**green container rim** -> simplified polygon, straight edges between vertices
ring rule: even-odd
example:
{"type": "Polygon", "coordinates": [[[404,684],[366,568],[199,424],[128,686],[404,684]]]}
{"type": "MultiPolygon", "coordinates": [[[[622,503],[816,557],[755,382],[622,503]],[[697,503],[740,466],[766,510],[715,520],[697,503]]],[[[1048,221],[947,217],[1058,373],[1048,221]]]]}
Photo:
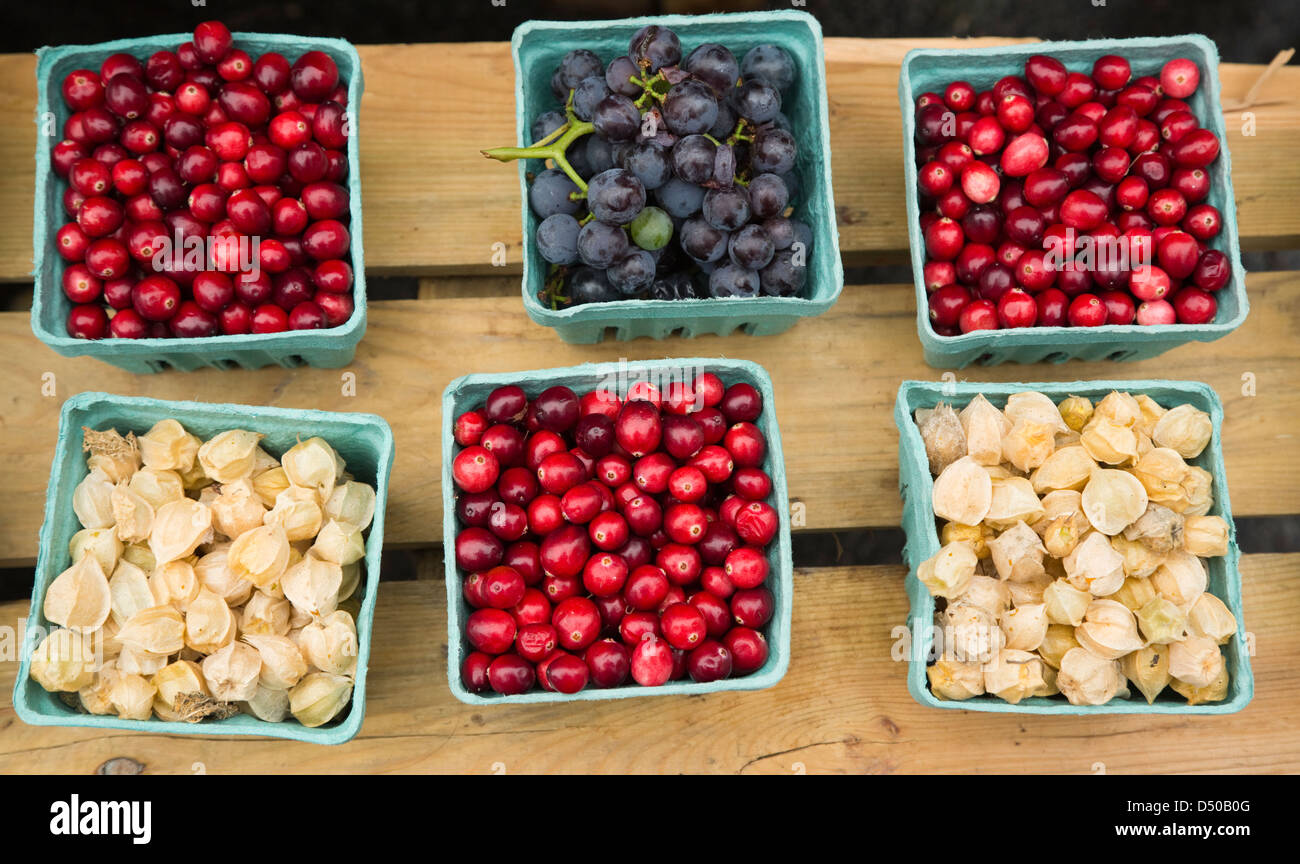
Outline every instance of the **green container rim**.
{"type": "MultiPolygon", "coordinates": [[[[750,28],[772,22],[794,22],[806,26],[814,40],[820,85],[814,114],[822,124],[821,149],[815,156],[824,166],[824,180],[815,190],[805,187],[808,193],[817,197],[829,220],[829,258],[832,290],[823,297],[760,297],[740,299],[712,298],[674,301],[629,299],[574,306],[557,310],[546,308],[535,295],[542,281],[526,251],[535,244],[529,225],[531,215],[527,195],[526,162],[519,162],[523,243],[525,248],[521,293],[526,312],[535,323],[550,326],[606,324],[611,327],[630,318],[643,319],[680,320],[683,329],[691,330],[691,323],[707,319],[748,324],[770,319],[788,319],[820,315],[836,303],[843,289],[844,277],[840,255],[831,174],[831,151],[828,122],[829,108],[825,82],[825,58],[821,25],[813,15],[796,9],[758,12],[722,13],[703,15],[664,15],[590,21],[526,21],[515,29],[510,46],[515,68],[517,145],[527,146],[530,123],[525,111],[526,77],[520,52],[525,40],[590,29],[617,28],[632,31],[648,24],[680,28],[706,23],[750,28]]],[[[824,242],[818,233],[818,247],[824,242]]]]}
{"type": "Polygon", "coordinates": [[[895,405],[895,421],[900,433],[900,487],[904,505],[906,587],[910,602],[908,629],[912,639],[907,680],[909,692],[917,702],[928,707],[952,710],[1051,715],[1183,714],[1232,714],[1244,709],[1255,693],[1243,612],[1240,559],[1221,446],[1222,404],[1215,390],[1202,382],[1167,380],[1104,380],[1061,382],[998,383],[982,382],[934,382],[907,380],[900,385],[895,405]],[[929,691],[926,656],[918,656],[918,634],[931,624],[935,607],[934,599],[915,575],[917,566],[942,548],[931,505],[933,483],[923,442],[913,418],[915,408],[943,401],[963,405],[980,393],[997,405],[1014,392],[1040,391],[1057,401],[1070,395],[1103,396],[1113,390],[1134,393],[1160,391],[1186,399],[1209,413],[1214,427],[1211,443],[1194,461],[1213,474],[1214,505],[1209,513],[1224,517],[1230,531],[1227,555],[1210,560],[1211,581],[1216,567],[1222,566],[1225,590],[1221,598],[1237,618],[1237,635],[1225,647],[1231,680],[1228,700],[1192,706],[1162,697],[1150,705],[1138,694],[1097,706],[1075,706],[1061,697],[1035,697],[1013,704],[987,694],[962,701],[940,700],[929,691]]]}
{"type": "Polygon", "coordinates": [[[443,394],[442,457],[443,528],[445,543],[453,547],[457,531],[454,484],[450,467],[458,448],[453,435],[454,419],[473,406],[460,395],[466,387],[485,388],[517,384],[533,395],[562,380],[589,379],[594,383],[634,370],[686,369],[717,374],[726,381],[728,376],[743,375],[763,396],[763,411],[757,423],[766,438],[768,449],[765,464],[774,484],[770,498],[779,515],[779,531],[769,549],[770,571],[767,584],[776,598],[774,614],[766,629],[770,656],[763,667],[745,676],[704,683],[672,682],[656,687],[643,687],[630,682],[607,690],[589,686],[573,695],[534,689],[520,695],[478,694],[467,689],[461,679],[461,662],[468,649],[463,627],[468,608],[453,552],[444,555],[448,622],[448,684],[454,696],[462,702],[475,706],[587,701],[657,696],[685,696],[727,691],[752,691],[774,687],[785,676],[790,660],[793,572],[789,502],[782,447],[770,375],[760,365],[746,360],[714,358],[677,358],[655,360],[590,363],[569,367],[502,373],[464,375],[450,382],[443,394]]]}
{"type": "Polygon", "coordinates": [[[125,38],[95,44],[46,46],[36,50],[38,93],[36,120],[35,216],[33,226],[33,278],[35,282],[31,315],[32,330],[40,340],[64,357],[90,356],[112,364],[119,358],[133,362],[130,368],[136,371],[141,363],[160,361],[180,366],[168,358],[192,358],[204,365],[228,365],[219,360],[209,364],[207,357],[235,357],[252,352],[265,352],[266,361],[299,357],[312,366],[314,354],[322,349],[353,349],[360,342],[366,329],[367,313],[360,173],[359,122],[364,85],[361,62],[355,47],[345,39],[248,32],[232,33],[235,43],[260,43],[291,52],[324,51],[340,62],[340,74],[348,76],[348,109],[353,119],[347,144],[348,174],[345,180],[350,196],[349,229],[352,239],[349,256],[354,276],[353,290],[354,312],[350,319],[338,327],[315,331],[287,331],[282,333],[227,335],[199,338],[164,338],[83,340],[44,326],[45,306],[71,307],[59,288],[57,278],[67,264],[53,249],[54,235],[65,220],[61,211],[46,212],[45,203],[49,185],[67,183],[52,172],[51,137],[43,134],[43,118],[57,118],[67,111],[55,97],[60,88],[51,75],[58,64],[70,58],[121,52],[135,54],[161,46],[173,47],[191,40],[193,34],[181,33],[125,38]],[[47,257],[55,264],[52,270],[41,266],[47,257]]]}
{"type": "Polygon", "coordinates": [[[277,425],[306,430],[317,424],[346,425],[375,430],[381,442],[376,451],[376,507],[366,542],[364,595],[357,620],[358,656],[351,707],[344,718],[333,725],[309,728],[290,720],[272,724],[248,715],[198,723],[124,719],[111,715],[81,714],[68,707],[66,713],[48,714],[34,710],[30,700],[44,689],[29,677],[30,656],[37,644],[38,630],[27,627],[12,698],[16,714],[28,725],[96,728],[191,736],[260,736],[334,745],[348,742],[359,732],[365,716],[367,672],[373,633],[373,619],[377,598],[389,478],[394,452],[391,428],[381,416],[364,413],[334,412],[189,401],[174,401],[87,391],[67,398],[61,409],[59,431],[44,512],[30,608],[26,621],[48,628],[42,612],[45,588],[68,564],[68,551],[51,548],[57,524],[71,517],[72,480],[65,477],[81,458],[79,416],[103,403],[120,410],[163,412],[185,424],[187,418],[217,413],[230,414],[232,425],[259,431],[277,425]]]}
{"type": "Polygon", "coordinates": [[[1200,33],[1175,36],[1053,41],[964,49],[913,49],[906,54],[900,68],[899,97],[903,117],[904,169],[911,262],[914,275],[918,333],[930,365],[964,365],[976,361],[981,351],[992,354],[992,362],[1019,361],[1009,354],[1019,348],[1035,348],[1060,353],[1053,360],[1069,359],[1072,347],[1114,346],[1114,360],[1143,359],[1189,341],[1210,342],[1236,331],[1250,312],[1243,266],[1241,262],[1236,206],[1231,177],[1231,158],[1220,99],[1219,58],[1216,43],[1200,33]],[[1217,293],[1234,296],[1238,309],[1232,317],[1202,325],[1107,325],[1091,328],[1065,327],[1036,327],[1032,329],[979,331],[953,336],[941,336],[930,325],[923,271],[925,252],[920,230],[915,137],[916,90],[911,79],[914,68],[928,60],[962,58],[1026,58],[1038,53],[1055,54],[1062,51],[1125,54],[1127,49],[1163,47],[1193,48],[1204,71],[1201,84],[1210,107],[1202,123],[1219,137],[1221,146],[1214,173],[1222,178],[1224,194],[1220,208],[1223,226],[1214,246],[1227,254],[1231,269],[1229,283],[1217,293]]]}

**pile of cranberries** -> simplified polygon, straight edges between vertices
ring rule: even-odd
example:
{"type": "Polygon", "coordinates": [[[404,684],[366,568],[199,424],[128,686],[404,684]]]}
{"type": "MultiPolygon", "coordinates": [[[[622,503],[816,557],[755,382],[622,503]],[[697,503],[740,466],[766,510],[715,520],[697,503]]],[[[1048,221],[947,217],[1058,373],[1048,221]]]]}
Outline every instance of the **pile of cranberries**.
{"type": "Polygon", "coordinates": [[[1216,318],[1216,293],[1229,282],[1231,265],[1224,252],[1208,247],[1223,227],[1220,211],[1205,201],[1210,189],[1210,167],[1218,157],[1221,143],[1213,132],[1202,128],[1186,101],[1197,89],[1201,72],[1193,61],[1182,58],[1167,61],[1157,76],[1134,77],[1128,60],[1113,54],[1096,59],[1090,74],[1070,71],[1054,57],[1035,54],[1026,61],[1023,76],[1006,76],[982,93],[965,81],[953,81],[941,93],[924,93],[916,102],[921,221],[927,257],[923,276],[929,299],[929,318],[934,331],[946,337],[983,329],[1121,324],[1204,324],[1216,318]]]}
{"type": "Polygon", "coordinates": [[[66,262],[61,288],[72,304],[66,332],[81,339],[199,337],[336,327],[353,315],[348,190],[341,184],[347,172],[347,89],[334,60],[321,51],[309,51],[292,62],[274,51],[255,58],[233,45],[231,32],[218,21],[196,26],[192,41],[141,60],[123,52],[107,57],[98,71],[75,69],[62,80],[62,96],[71,113],[51,157],[56,174],[68,181],[62,204],[71,220],[56,232],[56,249],[66,262]]]}
{"type": "Polygon", "coordinates": [[[579,395],[565,385],[548,388],[531,401],[518,385],[494,389],[481,408],[457,416],[453,433],[460,447],[452,464],[459,527],[454,546],[465,598],[473,610],[464,625],[471,651],[462,663],[462,678],[469,691],[519,694],[535,687],[571,695],[590,685],[610,689],[631,680],[649,688],[687,676],[700,683],[751,673],[764,665],[769,649],[762,631],[774,613],[774,595],[765,586],[770,567],[766,549],[779,532],[779,514],[769,501],[774,483],[763,469],[767,442],[755,423],[763,409],[761,394],[747,382],[725,383],[709,372],[688,383],[634,384],[623,399],[606,389],[579,395]]]}

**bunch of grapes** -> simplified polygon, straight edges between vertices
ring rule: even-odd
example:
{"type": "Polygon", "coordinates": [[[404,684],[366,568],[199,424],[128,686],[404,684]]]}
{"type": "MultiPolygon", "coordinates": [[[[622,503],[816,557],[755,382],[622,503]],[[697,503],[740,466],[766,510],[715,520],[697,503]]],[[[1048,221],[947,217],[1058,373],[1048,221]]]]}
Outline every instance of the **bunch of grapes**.
{"type": "Polygon", "coordinates": [[[545,159],[530,177],[529,205],[540,221],[535,237],[541,256],[553,266],[539,299],[553,307],[635,298],[663,300],[768,296],[793,297],[803,293],[812,241],[811,228],[791,215],[801,187],[796,169],[797,145],[781,102],[791,94],[797,73],[789,52],[773,44],[757,44],[739,60],[722,44],[702,43],[684,58],[678,36],[669,29],[649,24],[633,34],[627,54],[604,64],[592,50],[568,51],[551,77],[551,90],[560,106],[537,115],[531,129],[532,146],[484,151],[491,159],[545,159]]]}

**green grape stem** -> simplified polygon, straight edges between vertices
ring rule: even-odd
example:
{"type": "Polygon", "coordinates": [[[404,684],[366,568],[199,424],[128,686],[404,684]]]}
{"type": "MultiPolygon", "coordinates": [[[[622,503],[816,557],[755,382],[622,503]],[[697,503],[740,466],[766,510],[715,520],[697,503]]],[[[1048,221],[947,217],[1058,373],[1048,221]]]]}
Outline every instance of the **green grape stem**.
{"type": "Polygon", "coordinates": [[[592,123],[578,120],[572,114],[570,108],[568,121],[544,140],[528,147],[500,147],[481,151],[486,157],[505,162],[521,159],[536,159],[551,160],[564,171],[585,196],[587,184],[570,165],[566,155],[568,147],[579,138],[592,133],[595,127],[592,123]]]}

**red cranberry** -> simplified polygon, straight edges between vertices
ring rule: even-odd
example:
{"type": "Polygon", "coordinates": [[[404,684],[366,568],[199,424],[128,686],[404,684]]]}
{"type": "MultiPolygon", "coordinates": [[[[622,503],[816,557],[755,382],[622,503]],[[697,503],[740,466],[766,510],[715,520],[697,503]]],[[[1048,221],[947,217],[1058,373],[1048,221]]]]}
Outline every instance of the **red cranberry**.
{"type": "Polygon", "coordinates": [[[1008,328],[1032,327],[1035,323],[1037,316],[1037,305],[1031,295],[1024,291],[1014,287],[1003,294],[997,305],[998,318],[1002,326],[1008,328]]]}
{"type": "Polygon", "coordinates": [[[97,304],[74,305],[70,310],[66,323],[66,330],[69,336],[76,338],[97,340],[105,337],[109,331],[109,319],[103,307],[97,304]]]}
{"type": "Polygon", "coordinates": [[[659,686],[669,681],[673,670],[673,659],[669,643],[652,637],[641,642],[633,650],[631,662],[631,675],[636,682],[643,686],[659,686]]]}
{"type": "Polygon", "coordinates": [[[180,303],[180,291],[175,281],[163,275],[152,275],[146,277],[137,283],[133,291],[133,308],[148,321],[167,321],[172,317],[180,303]]]}
{"type": "Polygon", "coordinates": [[[986,329],[998,329],[998,320],[994,303],[986,298],[972,301],[963,308],[959,316],[958,325],[962,333],[986,329]]]}
{"type": "Polygon", "coordinates": [[[219,328],[217,318],[211,313],[201,308],[193,300],[184,300],[178,306],[175,313],[168,321],[168,325],[173,335],[179,338],[202,338],[217,335],[219,328]]]}
{"type": "Polygon", "coordinates": [[[1218,250],[1208,250],[1200,256],[1192,275],[1192,281],[1198,287],[1204,290],[1213,292],[1221,289],[1228,283],[1231,273],[1230,262],[1225,254],[1218,250]]]}
{"type": "Polygon", "coordinates": [[[1171,302],[1173,306],[1179,323],[1184,324],[1205,324],[1213,321],[1217,312],[1217,302],[1212,294],[1196,287],[1189,286],[1184,288],[1175,295],[1171,302]]]}
{"type": "Polygon", "coordinates": [[[1167,300],[1155,300],[1142,303],[1137,310],[1136,319],[1138,324],[1149,326],[1174,324],[1178,320],[1173,306],[1167,300]]]}
{"type": "Polygon", "coordinates": [[[1072,326],[1082,326],[1087,327],[1100,326],[1106,323],[1107,311],[1105,304],[1095,295],[1090,293],[1085,293],[1075,297],[1071,304],[1067,315],[1069,322],[1072,326]]]}
{"type": "Polygon", "coordinates": [[[616,436],[619,445],[634,456],[640,457],[658,448],[661,438],[661,423],[658,410],[650,403],[639,401],[629,401],[622,408],[615,428],[616,436]]]}
{"type": "Polygon", "coordinates": [[[493,658],[489,654],[477,651],[469,653],[462,662],[461,671],[462,682],[469,691],[477,693],[485,691],[489,688],[488,671],[493,658]]]}
{"type": "Polygon", "coordinates": [[[1000,189],[1001,181],[999,175],[990,167],[982,162],[976,161],[967,165],[963,170],[960,178],[962,191],[966,198],[975,203],[980,204],[990,203],[996,199],[1000,189]]]}
{"type": "Polygon", "coordinates": [[[235,301],[223,309],[218,315],[220,325],[222,333],[226,335],[246,334],[252,331],[253,311],[249,306],[239,301],[235,301]]]}
{"type": "Polygon", "coordinates": [[[722,640],[724,647],[732,654],[733,674],[747,674],[761,668],[766,662],[769,655],[768,645],[763,635],[754,629],[738,626],[729,631],[722,640]]]}
{"type": "Polygon", "coordinates": [[[1044,167],[1048,161],[1049,151],[1047,140],[1035,132],[1028,132],[1010,140],[1001,154],[1000,163],[1003,174],[1010,177],[1024,177],[1044,167]]]}
{"type": "Polygon", "coordinates": [[[488,669],[488,679],[492,689],[503,695],[514,695],[521,694],[531,689],[535,680],[534,667],[518,655],[510,654],[503,654],[492,661],[488,669]]]}
{"type": "Polygon", "coordinates": [[[293,64],[290,74],[291,85],[296,95],[307,102],[321,102],[328,98],[339,82],[339,72],[334,60],[322,51],[311,51],[304,54],[293,64]]]}
{"type": "Polygon", "coordinates": [[[600,614],[595,604],[588,598],[574,596],[561,601],[554,609],[552,620],[560,645],[568,650],[581,650],[594,642],[599,635],[601,624],[600,614]]]}
{"type": "Polygon", "coordinates": [[[641,565],[632,570],[623,588],[623,595],[630,607],[635,610],[646,611],[654,609],[666,598],[670,585],[669,580],[663,569],[653,565],[641,565]]]}
{"type": "Polygon", "coordinates": [[[1107,309],[1106,325],[1123,325],[1133,323],[1136,312],[1136,308],[1130,293],[1123,291],[1105,291],[1099,297],[1107,309]]]}
{"type": "Polygon", "coordinates": [[[584,653],[583,658],[591,674],[591,683],[600,688],[618,687],[625,682],[630,672],[630,657],[626,647],[612,639],[603,639],[592,644],[584,653]]]}
{"type": "Polygon", "coordinates": [[[1048,326],[1053,327],[1066,325],[1069,299],[1063,291],[1055,288],[1049,288],[1037,294],[1034,298],[1037,306],[1037,320],[1039,326],[1048,326]]]}
{"type": "Polygon", "coordinates": [[[1157,260],[1172,278],[1180,280],[1187,278],[1192,274],[1199,259],[1199,247],[1194,237],[1183,231],[1172,231],[1156,241],[1157,260]]]}

